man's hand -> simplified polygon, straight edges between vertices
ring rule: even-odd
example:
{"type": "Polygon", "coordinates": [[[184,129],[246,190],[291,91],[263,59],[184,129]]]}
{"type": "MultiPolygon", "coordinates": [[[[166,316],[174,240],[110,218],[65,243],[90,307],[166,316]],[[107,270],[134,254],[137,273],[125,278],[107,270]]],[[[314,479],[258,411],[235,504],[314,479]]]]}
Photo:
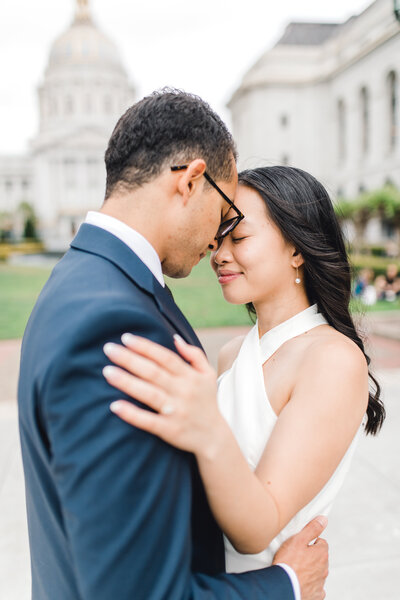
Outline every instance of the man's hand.
{"type": "Polygon", "coordinates": [[[328,572],[328,545],[326,541],[318,537],[325,528],[327,524],[326,517],[321,516],[316,518],[305,526],[301,532],[284,542],[274,557],[273,564],[284,563],[290,566],[295,571],[300,583],[301,593],[301,600],[323,600],[326,595],[324,589],[324,585],[328,572]],[[313,540],[317,541],[309,545],[313,540]]]}

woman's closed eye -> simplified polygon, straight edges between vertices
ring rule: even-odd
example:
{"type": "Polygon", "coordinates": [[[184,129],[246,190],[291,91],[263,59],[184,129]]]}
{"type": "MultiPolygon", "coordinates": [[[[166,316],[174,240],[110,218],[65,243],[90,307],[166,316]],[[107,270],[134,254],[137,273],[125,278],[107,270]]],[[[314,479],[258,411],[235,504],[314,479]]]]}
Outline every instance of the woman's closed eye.
{"type": "Polygon", "coordinates": [[[231,237],[231,239],[233,243],[237,243],[245,239],[246,239],[247,236],[244,236],[240,237],[231,237]]]}

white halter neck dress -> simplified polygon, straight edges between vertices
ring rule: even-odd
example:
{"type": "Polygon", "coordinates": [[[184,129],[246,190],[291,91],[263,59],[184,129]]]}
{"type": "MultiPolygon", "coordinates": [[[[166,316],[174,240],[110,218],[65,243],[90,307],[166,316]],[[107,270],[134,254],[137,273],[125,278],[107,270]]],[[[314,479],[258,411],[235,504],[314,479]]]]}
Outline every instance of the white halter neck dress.
{"type": "MultiPolygon", "coordinates": [[[[257,323],[245,337],[238,355],[231,368],[219,377],[218,399],[219,408],[230,426],[251,469],[255,470],[278,418],[270,405],[265,389],[262,366],[278,349],[286,341],[327,322],[315,304],[272,329],[260,338],[257,323]]],[[[237,552],[225,537],[226,572],[240,572],[259,569],[271,565],[274,554],[285,540],[301,530],[313,517],[320,515],[327,515],[349,469],[358,436],[357,434],[348,450],[331,478],[316,497],[298,513],[293,518],[264,551],[255,555],[244,555],[237,552]]]]}

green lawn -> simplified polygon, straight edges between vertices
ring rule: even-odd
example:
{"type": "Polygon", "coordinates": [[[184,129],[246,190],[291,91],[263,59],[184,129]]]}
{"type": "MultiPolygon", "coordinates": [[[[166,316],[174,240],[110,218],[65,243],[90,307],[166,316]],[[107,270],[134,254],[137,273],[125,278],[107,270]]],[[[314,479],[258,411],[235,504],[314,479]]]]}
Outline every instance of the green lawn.
{"type": "MultiPolygon", "coordinates": [[[[209,327],[231,325],[245,325],[250,323],[246,309],[241,306],[230,305],[224,301],[218,282],[209,265],[208,260],[204,259],[193,270],[189,278],[178,280],[168,279],[168,285],[173,293],[176,301],[194,327],[209,327]]],[[[50,269],[0,265],[0,339],[10,339],[22,337],[28,319],[37,297],[50,274],[50,269]]]]}
{"type": "MultiPolygon", "coordinates": [[[[251,324],[245,307],[229,304],[224,301],[220,287],[207,259],[203,259],[193,270],[189,278],[178,280],[168,279],[167,282],[173,293],[176,301],[188,319],[195,328],[239,325],[251,324]]],[[[50,273],[50,269],[0,265],[0,339],[9,339],[21,337],[30,313],[38,295],[50,273]]],[[[352,311],[357,312],[400,310],[400,301],[392,302],[379,302],[372,307],[362,307],[359,302],[352,301],[352,311]]]]}
{"type": "Polygon", "coordinates": [[[50,269],[0,265],[0,339],[10,339],[22,337],[29,315],[33,307],[37,297],[46,281],[50,273],[50,269]]]}
{"type": "Polygon", "coordinates": [[[188,278],[176,280],[167,278],[167,283],[173,293],[176,302],[190,322],[194,328],[244,325],[251,324],[246,308],[240,305],[229,304],[224,300],[220,286],[215,275],[210,266],[209,261],[206,256],[193,270],[188,278]]]}

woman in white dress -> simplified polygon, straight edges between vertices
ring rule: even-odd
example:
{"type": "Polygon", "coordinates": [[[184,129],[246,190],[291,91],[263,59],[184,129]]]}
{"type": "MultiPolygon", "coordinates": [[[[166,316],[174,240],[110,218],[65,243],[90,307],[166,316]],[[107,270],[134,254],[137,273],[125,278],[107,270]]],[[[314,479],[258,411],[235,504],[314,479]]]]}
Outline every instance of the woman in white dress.
{"type": "Polygon", "coordinates": [[[348,470],[362,422],[367,433],[376,434],[385,417],[379,386],[368,370],[369,361],[350,315],[351,272],[341,231],[327,193],[321,184],[305,171],[287,167],[269,167],[241,172],[236,202],[245,217],[212,254],[211,263],[228,302],[247,305],[258,319],[246,336],[234,339],[221,350],[219,358],[218,405],[216,400],[217,378],[201,351],[176,338],[176,346],[184,361],[175,354],[147,340],[127,336],[123,338],[125,346],[106,350],[112,361],[124,368],[108,380],[112,385],[140,400],[157,412],[150,412],[124,401],[112,404],[112,411],[131,424],[156,434],[169,443],[195,454],[211,508],[225,536],[227,570],[233,572],[251,570],[270,565],[279,546],[317,515],[327,514],[348,470]],[[375,388],[369,391],[369,376],[375,388]]]}

